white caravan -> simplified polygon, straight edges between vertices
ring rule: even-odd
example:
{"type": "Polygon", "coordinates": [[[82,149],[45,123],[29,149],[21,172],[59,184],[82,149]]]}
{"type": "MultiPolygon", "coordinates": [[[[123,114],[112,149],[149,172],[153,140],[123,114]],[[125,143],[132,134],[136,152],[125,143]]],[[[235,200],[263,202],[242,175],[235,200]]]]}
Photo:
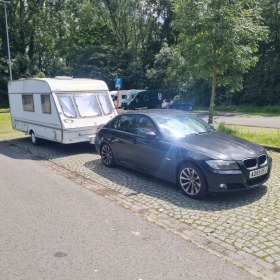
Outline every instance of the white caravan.
{"type": "Polygon", "coordinates": [[[9,82],[8,87],[9,98],[12,126],[15,129],[31,135],[31,142],[36,145],[40,139],[45,139],[65,144],[84,142],[94,143],[95,134],[98,126],[105,123],[117,114],[116,110],[111,99],[107,85],[104,81],[91,79],[82,79],[67,77],[58,77],[54,78],[41,78],[23,79],[9,82]]]}

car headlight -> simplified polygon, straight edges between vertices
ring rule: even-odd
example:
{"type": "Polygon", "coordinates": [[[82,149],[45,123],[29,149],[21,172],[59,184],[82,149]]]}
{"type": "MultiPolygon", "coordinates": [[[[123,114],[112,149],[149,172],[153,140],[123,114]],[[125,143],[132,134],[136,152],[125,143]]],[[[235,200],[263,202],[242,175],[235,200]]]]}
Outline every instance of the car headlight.
{"type": "Polygon", "coordinates": [[[236,161],[217,160],[209,160],[205,162],[212,168],[218,170],[236,170],[240,169],[236,161]]]}

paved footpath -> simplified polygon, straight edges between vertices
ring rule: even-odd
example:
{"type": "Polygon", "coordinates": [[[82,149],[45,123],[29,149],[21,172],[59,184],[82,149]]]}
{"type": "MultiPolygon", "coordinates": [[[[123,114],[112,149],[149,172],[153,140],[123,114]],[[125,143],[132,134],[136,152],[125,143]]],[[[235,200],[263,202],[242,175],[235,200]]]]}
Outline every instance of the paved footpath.
{"type": "Polygon", "coordinates": [[[93,146],[85,144],[62,146],[56,143],[46,142],[41,146],[33,146],[28,138],[16,133],[14,134],[0,136],[0,141],[20,152],[24,153],[37,160],[49,168],[67,177],[111,201],[179,236],[248,271],[261,279],[280,279],[280,153],[270,152],[273,159],[273,171],[270,179],[265,185],[253,190],[233,194],[219,195],[200,201],[190,199],[184,196],[175,185],[166,182],[122,167],[113,168],[109,169],[103,166],[93,146]]]}

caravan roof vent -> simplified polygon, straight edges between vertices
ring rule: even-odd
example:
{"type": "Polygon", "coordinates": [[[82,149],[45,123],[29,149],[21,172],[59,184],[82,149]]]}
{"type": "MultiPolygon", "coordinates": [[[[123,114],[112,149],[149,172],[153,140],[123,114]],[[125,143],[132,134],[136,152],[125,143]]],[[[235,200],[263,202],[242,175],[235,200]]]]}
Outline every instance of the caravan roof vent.
{"type": "Polygon", "coordinates": [[[74,78],[67,76],[55,76],[56,79],[65,80],[71,80],[74,78]]]}

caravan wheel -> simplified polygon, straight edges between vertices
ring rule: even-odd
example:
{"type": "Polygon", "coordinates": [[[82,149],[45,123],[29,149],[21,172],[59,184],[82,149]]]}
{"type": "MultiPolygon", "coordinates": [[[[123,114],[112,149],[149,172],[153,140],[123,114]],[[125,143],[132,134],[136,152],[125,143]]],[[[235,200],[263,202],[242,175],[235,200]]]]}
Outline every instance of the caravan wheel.
{"type": "Polygon", "coordinates": [[[31,131],[30,135],[31,133],[31,141],[33,145],[38,145],[39,143],[39,139],[38,139],[33,131],[31,131]]]}

